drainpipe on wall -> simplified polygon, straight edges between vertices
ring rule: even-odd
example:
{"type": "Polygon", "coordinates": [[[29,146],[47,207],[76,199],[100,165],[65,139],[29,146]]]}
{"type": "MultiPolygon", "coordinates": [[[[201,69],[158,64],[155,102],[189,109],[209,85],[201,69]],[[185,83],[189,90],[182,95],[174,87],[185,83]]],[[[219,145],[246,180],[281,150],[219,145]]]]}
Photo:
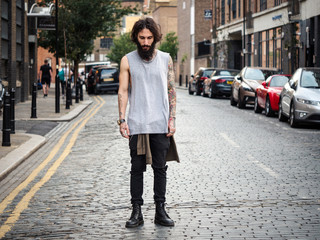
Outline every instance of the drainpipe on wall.
{"type": "Polygon", "coordinates": [[[190,13],[190,29],[191,45],[191,49],[190,66],[190,75],[194,74],[195,73],[194,68],[195,68],[194,64],[195,56],[195,0],[191,0],[190,13]]]}

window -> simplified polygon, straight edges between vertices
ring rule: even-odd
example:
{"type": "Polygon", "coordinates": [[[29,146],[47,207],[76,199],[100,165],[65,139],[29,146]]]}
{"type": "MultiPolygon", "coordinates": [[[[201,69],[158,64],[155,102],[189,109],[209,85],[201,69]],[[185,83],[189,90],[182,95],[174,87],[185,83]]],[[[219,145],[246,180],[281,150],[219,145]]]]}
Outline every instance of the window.
{"type": "Polygon", "coordinates": [[[22,25],[23,23],[22,18],[23,20],[23,12],[22,5],[23,7],[21,0],[17,0],[16,3],[16,60],[18,61],[22,61],[23,57],[22,37],[23,35],[22,25]]]}
{"type": "Polygon", "coordinates": [[[235,19],[236,17],[236,0],[232,0],[232,18],[235,19]]]}
{"type": "Polygon", "coordinates": [[[274,0],[274,6],[279,6],[282,2],[282,0],[274,0]]]}
{"type": "Polygon", "coordinates": [[[225,23],[225,0],[221,0],[221,25],[224,25],[225,23]]]}
{"type": "Polygon", "coordinates": [[[238,0],[238,16],[240,19],[241,15],[241,0],[238,0]]]}
{"type": "Polygon", "coordinates": [[[1,55],[2,59],[8,59],[9,57],[9,4],[8,0],[2,0],[1,5],[1,47],[1,55]]]}
{"type": "Polygon", "coordinates": [[[260,11],[266,10],[267,8],[267,0],[260,0],[260,11]]]}
{"type": "Polygon", "coordinates": [[[275,55],[274,62],[275,60],[274,66],[279,69],[281,69],[281,47],[282,41],[281,43],[282,36],[282,32],[281,27],[275,29],[276,32],[275,35],[276,36],[274,40],[275,46],[274,44],[275,51],[275,55]]]}
{"type": "Polygon", "coordinates": [[[248,66],[254,66],[254,35],[252,34],[248,36],[247,53],[248,51],[248,66]]]}
{"type": "Polygon", "coordinates": [[[110,49],[113,45],[113,39],[108,37],[104,38],[101,38],[100,41],[100,48],[105,48],[110,49]]]}
{"type": "Polygon", "coordinates": [[[205,42],[199,42],[198,45],[198,56],[206,55],[210,54],[210,44],[205,44],[205,42]]]}
{"type": "Polygon", "coordinates": [[[274,32],[272,28],[270,31],[269,29],[268,35],[269,39],[268,44],[269,51],[268,52],[268,67],[275,67],[273,66],[274,60],[274,55],[273,51],[274,47],[273,42],[273,32],[274,32]]]}

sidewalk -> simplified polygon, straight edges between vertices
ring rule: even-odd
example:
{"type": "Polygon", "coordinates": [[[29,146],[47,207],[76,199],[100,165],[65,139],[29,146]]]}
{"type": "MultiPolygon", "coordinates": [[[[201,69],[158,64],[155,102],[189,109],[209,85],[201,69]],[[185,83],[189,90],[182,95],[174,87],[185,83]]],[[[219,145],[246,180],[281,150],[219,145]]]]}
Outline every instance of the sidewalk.
{"type": "MultiPolygon", "coordinates": [[[[75,103],[75,99],[72,99],[72,104],[69,109],[65,109],[65,101],[67,100],[60,95],[60,113],[55,113],[55,84],[51,84],[51,88],[49,90],[48,97],[44,98],[42,90],[37,90],[37,108],[36,112],[37,118],[31,118],[31,101],[32,97],[30,96],[28,101],[16,104],[15,109],[15,134],[10,134],[10,139],[11,147],[2,147],[2,132],[1,130],[0,147],[0,180],[2,179],[22,162],[40,148],[47,141],[45,135],[57,126],[58,122],[69,121],[75,118],[92,103],[89,96],[85,90],[83,90],[83,101],[79,101],[79,103],[75,103]]],[[[0,127],[3,128],[3,113],[0,111],[0,127]]]]}

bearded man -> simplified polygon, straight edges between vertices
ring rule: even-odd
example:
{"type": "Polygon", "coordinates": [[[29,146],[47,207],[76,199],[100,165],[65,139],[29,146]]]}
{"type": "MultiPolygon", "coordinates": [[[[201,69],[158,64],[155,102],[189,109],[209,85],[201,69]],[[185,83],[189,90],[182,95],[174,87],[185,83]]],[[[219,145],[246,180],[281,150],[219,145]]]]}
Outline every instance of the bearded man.
{"type": "Polygon", "coordinates": [[[126,227],[137,227],[144,222],[141,210],[141,205],[143,205],[143,174],[146,169],[146,164],[151,163],[154,175],[154,201],[156,206],[155,223],[165,226],[174,226],[174,222],[165,211],[166,177],[167,166],[166,159],[172,137],[175,133],[176,99],[175,83],[172,59],[168,53],[155,49],[156,43],[161,40],[161,34],[158,26],[152,18],[142,18],[134,24],[131,34],[131,39],[137,46],[137,50],[129,53],[122,58],[120,66],[118,99],[119,113],[119,118],[118,123],[120,128],[120,132],[123,137],[129,139],[129,144],[131,159],[130,184],[130,189],[132,209],[131,217],[126,223],[126,227]],[[126,122],[125,117],[128,100],[130,104],[128,117],[126,122]]]}

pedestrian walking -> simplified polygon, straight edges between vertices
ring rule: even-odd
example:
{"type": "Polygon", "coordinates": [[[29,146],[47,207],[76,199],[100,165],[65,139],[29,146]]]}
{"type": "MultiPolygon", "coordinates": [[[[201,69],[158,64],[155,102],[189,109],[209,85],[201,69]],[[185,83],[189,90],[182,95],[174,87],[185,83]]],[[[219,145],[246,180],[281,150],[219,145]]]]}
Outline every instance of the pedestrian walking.
{"type": "Polygon", "coordinates": [[[66,83],[65,80],[65,74],[63,69],[61,69],[63,68],[59,69],[58,78],[59,76],[59,81],[61,85],[62,97],[64,100],[65,90],[66,83]]]}
{"type": "Polygon", "coordinates": [[[52,77],[52,70],[51,66],[49,66],[47,58],[45,61],[44,59],[44,66],[43,64],[40,68],[39,77],[40,77],[43,91],[44,97],[47,97],[48,95],[48,89],[49,89],[52,77]]]}
{"type": "MultiPolygon", "coordinates": [[[[169,54],[156,49],[155,44],[161,40],[161,34],[158,26],[152,18],[142,18],[135,23],[131,33],[131,39],[137,46],[137,50],[129,53],[122,58],[120,66],[118,99],[119,111],[119,117],[118,124],[120,127],[120,132],[123,137],[129,139],[129,144],[131,159],[130,184],[130,189],[132,209],[131,217],[126,223],[126,227],[137,227],[143,223],[143,216],[141,210],[141,205],[143,205],[143,175],[146,170],[146,164],[150,163],[152,167],[154,176],[154,201],[156,206],[155,223],[166,226],[174,226],[174,222],[168,215],[165,210],[166,192],[166,186],[167,180],[166,176],[168,156],[168,151],[171,152],[171,147],[175,147],[173,136],[176,130],[175,124],[176,110],[176,98],[175,83],[172,59],[169,54]],[[128,117],[126,123],[125,116],[128,99],[130,104],[128,117]]],[[[179,161],[175,151],[175,156],[170,160],[175,160],[179,161]]]]}

